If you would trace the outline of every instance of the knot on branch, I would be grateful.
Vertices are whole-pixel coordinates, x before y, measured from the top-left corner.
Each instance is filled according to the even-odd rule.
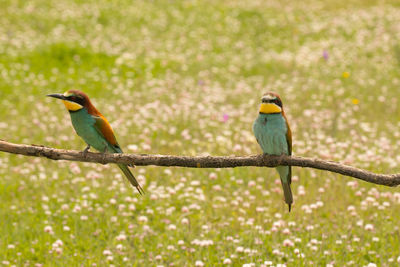
[[[260,161],[261,164],[258,166],[272,167],[270,168],[276,167],[282,165],[291,165],[287,163],[289,158],[290,160],[290,156],[284,155],[279,155],[281,156],[275,155],[262,154],[257,156],[257,160]]]

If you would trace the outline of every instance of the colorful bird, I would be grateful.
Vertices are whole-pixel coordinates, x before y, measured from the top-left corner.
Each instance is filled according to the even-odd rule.
[[[50,94],[46,96],[61,99],[69,112],[73,126],[77,134],[86,142],[87,146],[82,153],[86,154],[88,150],[92,147],[101,152],[106,153],[108,152],[113,153],[123,153],[119,145],[118,144],[111,126],[105,117],[95,108],[86,94],[77,90],[70,90],[62,94]],[[119,167],[128,179],[131,184],[136,187],[136,188],[140,194],[145,193],[129,169],[127,165],[122,164],[118,164]]]
[[[262,96],[259,114],[253,125],[253,131],[256,138],[263,151],[264,154],[273,155],[291,155],[292,151],[292,137],[290,128],[282,106],[282,102],[278,94],[272,92],[268,92]],[[289,207],[289,213],[291,210],[291,206],[293,202],[293,198],[290,185],[291,185],[291,166],[278,166],[276,168],[279,174],[283,189],[285,201]]]

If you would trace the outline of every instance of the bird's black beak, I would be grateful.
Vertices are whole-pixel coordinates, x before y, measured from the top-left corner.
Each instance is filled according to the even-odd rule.
[[[55,94],[49,94],[46,96],[55,98],[64,100],[67,98],[62,94],[57,94],[59,93]]]

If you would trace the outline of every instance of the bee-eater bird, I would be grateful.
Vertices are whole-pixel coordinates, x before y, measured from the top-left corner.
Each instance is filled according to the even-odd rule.
[[[262,96],[259,114],[253,125],[253,131],[257,141],[261,147],[264,154],[273,155],[291,155],[292,151],[292,137],[290,128],[282,106],[282,102],[278,94],[272,92],[268,92]],[[280,178],[283,189],[285,201],[288,205],[290,213],[293,200],[290,184],[291,186],[291,166],[278,166],[276,168],[280,176]]]
[[[86,154],[88,150],[92,147],[101,152],[106,153],[108,152],[113,153],[123,153],[116,139],[110,124],[107,120],[94,106],[86,94],[77,90],[70,90],[62,94],[50,94],[46,96],[61,99],[69,112],[73,126],[77,134],[86,142],[87,146],[82,153]],[[122,164],[118,164],[119,167],[128,179],[131,184],[137,189],[140,194],[145,193],[129,169],[127,165]]]

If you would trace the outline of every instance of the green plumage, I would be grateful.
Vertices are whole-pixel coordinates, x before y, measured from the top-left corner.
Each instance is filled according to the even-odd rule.
[[[101,127],[102,123],[108,123],[100,117],[92,115],[87,112],[86,108],[83,108],[74,112],[70,112],[71,120],[74,128],[77,134],[89,145],[97,150],[101,152],[118,153],[124,153],[121,149],[118,144],[113,145],[107,140],[101,131]],[[138,183],[136,179],[127,166],[122,164],[118,164],[118,166],[122,171],[128,179],[132,185],[136,187],[142,195],[143,190]]]
[[[263,153],[271,155],[283,155],[281,154],[290,155],[291,151],[287,138],[287,134],[288,130],[287,125],[285,119],[281,113],[271,114],[262,114],[260,113],[258,117],[255,121],[253,125],[253,131],[257,140],[263,151]],[[291,182],[291,166],[279,166],[276,168],[279,174],[284,193],[285,201],[289,206],[289,211],[290,211],[293,200],[292,194],[290,186]]]
[[[83,108],[74,112],[70,112],[71,120],[74,128],[77,134],[89,145],[101,152],[105,152],[122,153],[122,151],[118,152],[115,147],[106,140],[100,129],[95,127],[96,121],[96,117],[89,114],[85,108]]]

